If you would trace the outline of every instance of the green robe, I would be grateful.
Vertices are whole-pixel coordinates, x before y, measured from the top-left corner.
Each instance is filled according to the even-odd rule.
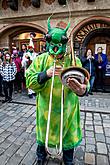
[[[36,133],[37,143],[45,145],[45,141],[47,122],[49,105],[50,91],[51,83],[52,79],[47,80],[47,82],[43,84],[40,85],[37,80],[38,78],[38,74],[43,71],[45,71],[53,65],[54,58],[47,53],[43,53],[42,55],[36,57],[36,58],[29,67],[26,72],[26,82],[27,88],[31,88],[33,90],[37,93],[36,102],[37,107],[36,112]],[[80,124],[80,113],[79,100],[77,95],[67,87],[64,87],[64,111],[63,132],[63,149],[70,149],[75,147],[76,146],[81,142],[82,138],[82,132]],[[54,86],[53,93],[52,112],[51,116],[51,120],[49,138],[49,145],[51,146],[55,146],[59,144],[60,121],[61,101],[61,88],[62,86],[60,78],[57,76],[55,76]],[[68,54],[64,59],[64,68],[69,67],[70,65],[70,59]],[[81,66],[81,61],[77,58],[76,62],[77,66]],[[62,63],[62,60],[60,60],[60,63]]]

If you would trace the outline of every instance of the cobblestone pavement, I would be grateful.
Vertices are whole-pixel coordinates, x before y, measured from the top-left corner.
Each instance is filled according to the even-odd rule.
[[[0,104],[0,165],[35,165],[36,152],[35,129],[35,99],[28,99],[25,94],[23,96],[23,93],[21,97],[21,95],[14,95],[13,100],[13,102],[11,103]],[[110,165],[110,106],[108,101],[110,97],[110,94],[100,95],[94,94],[96,95],[92,96],[81,98],[81,109],[82,107],[81,116],[81,122],[83,133],[83,139],[81,145],[75,149],[74,159],[75,161],[75,165]],[[48,165],[52,164],[50,165],[59,164],[55,161],[52,160],[48,162]],[[99,100],[99,103],[97,105],[93,104],[97,100]],[[100,103],[101,103],[105,106],[103,108],[99,107]],[[90,104],[91,103],[91,109],[89,109],[88,104]],[[88,101],[87,104],[84,104],[85,100],[88,100]],[[93,103],[89,101],[89,99],[91,100],[95,100]],[[96,110],[96,106],[97,108],[99,110]],[[25,104],[22,104],[23,101]],[[16,102],[21,102],[19,103]],[[24,97],[24,101],[23,100]]]
[[[110,113],[110,93],[94,93],[94,95],[90,95],[87,97],[88,96],[82,97],[80,97],[81,110],[86,111],[93,112],[91,111],[97,112]],[[23,103],[35,105],[35,98],[33,99],[29,99],[25,91],[24,93],[20,94],[15,94],[13,98],[13,102],[19,103]]]

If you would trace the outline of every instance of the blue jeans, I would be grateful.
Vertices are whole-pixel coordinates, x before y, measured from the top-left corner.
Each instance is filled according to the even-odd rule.
[[[73,165],[73,159],[74,149],[69,149],[71,150],[63,150],[63,160],[65,165]],[[42,146],[38,145],[36,153],[37,155],[37,159],[40,160],[44,161],[46,158],[47,154],[45,148],[45,146]]]
[[[95,78],[95,76],[90,76],[90,81],[89,79],[90,85],[90,92],[91,92],[94,84]]]

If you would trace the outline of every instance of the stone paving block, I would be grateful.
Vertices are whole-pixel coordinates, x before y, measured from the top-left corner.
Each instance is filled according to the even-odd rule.
[[[16,139],[17,138],[12,135],[11,135],[6,139],[12,142],[14,142]]]
[[[21,146],[25,141],[26,140],[21,137],[20,137],[16,138],[16,140],[14,142],[15,144]]]
[[[36,152],[37,146],[37,145],[38,144],[34,143],[31,148],[32,151],[35,152]]]
[[[8,122],[5,123],[5,124],[0,127],[5,130],[11,126],[12,124]]]
[[[55,159],[49,158],[45,164],[52,165],[60,165],[62,161],[62,160]]]
[[[12,142],[6,139],[0,144],[0,146],[1,148],[6,149],[12,144]]]
[[[26,143],[24,143],[19,149],[16,153],[20,155],[22,157],[24,157],[29,151],[31,147],[31,146]]]
[[[87,144],[86,145],[86,152],[89,153],[95,153],[96,152],[96,148],[95,145]]]
[[[4,132],[4,129],[0,128],[0,134]]]
[[[93,131],[93,126],[91,125],[85,125],[85,130],[92,131]]]
[[[93,121],[95,125],[103,126],[102,125],[102,121],[100,120],[95,120]]]
[[[23,123],[24,122],[28,119],[24,117],[21,117],[18,121]]]
[[[97,165],[109,165],[108,159],[107,156],[103,155],[97,155]]]
[[[30,120],[31,124],[36,118],[32,116],[31,115],[28,119],[29,122]]]
[[[32,117],[36,117],[36,113],[35,112],[32,116]]]
[[[110,120],[103,120],[103,123],[110,123]]]
[[[21,112],[17,115],[20,120],[20,116],[21,117],[26,113]]]
[[[1,121],[0,122],[0,127],[6,123],[2,121]]]
[[[105,143],[99,143],[98,141],[97,146],[97,152],[101,154],[107,154],[107,147]]]
[[[0,156],[4,154],[5,150],[6,149],[0,148]]]
[[[86,116],[86,117],[89,116],[87,117],[92,117],[92,113],[88,113],[87,111]]]
[[[26,129],[22,127],[20,127],[12,133],[13,136],[17,136],[16,137],[21,135]]]
[[[85,138],[82,138],[81,145],[85,145]]]
[[[85,113],[84,112],[80,112],[81,116],[85,116]]]
[[[13,143],[5,152],[5,154],[9,157],[11,157],[13,154],[14,156],[14,154],[19,148],[19,146]]]
[[[110,137],[110,128],[104,128],[105,133],[105,137],[106,136]]]
[[[5,138],[0,136],[0,143],[2,143],[5,139]]]
[[[27,118],[31,115],[27,113],[26,112],[23,116]]]
[[[101,115],[103,119],[107,119],[110,120],[110,116],[107,114],[103,114]]]
[[[91,120],[86,120],[85,124],[88,125],[93,125],[93,121]]]
[[[78,159],[76,160],[75,160],[74,164],[77,165],[85,165],[84,159],[83,161],[79,161]],[[63,163],[63,165],[64,165],[64,164]]]
[[[25,141],[25,140],[21,138],[18,138],[13,142],[17,145],[22,146]]]
[[[35,163],[36,157],[36,152],[30,151],[29,151],[24,158],[20,164],[25,165],[33,165],[34,161]]]
[[[110,122],[108,123],[103,123],[103,127],[108,128],[110,128]]]
[[[26,113],[32,115],[34,112],[35,114],[35,108],[33,111],[32,109]]]
[[[109,151],[110,153],[110,145],[107,145]]]
[[[35,118],[31,124],[33,125],[36,125],[36,120]]]
[[[12,119],[8,121],[13,124],[14,123],[16,122],[16,119]]]
[[[13,124],[13,125],[18,127],[23,123],[18,121]]]
[[[26,121],[20,126],[22,127],[26,127],[27,128],[31,123],[32,122]]]
[[[86,120],[91,120],[89,121],[93,120],[93,118],[92,113],[90,117],[89,115],[87,116],[86,114]],[[89,108],[90,110],[90,107]]]
[[[29,136],[29,133],[26,133],[25,131],[18,137],[20,138],[26,140],[24,141],[28,140]]]
[[[76,148],[74,154],[74,158],[79,160],[80,161],[84,160],[85,151],[85,147],[84,146],[80,146]]]
[[[18,154],[15,153],[12,157],[8,160],[6,165],[19,165],[19,164],[23,158],[24,157],[22,157]],[[3,163],[3,165],[4,165],[4,164]]]
[[[11,132],[7,131],[4,131],[4,132],[0,134],[0,136],[6,138],[11,135]]]
[[[0,121],[3,121],[6,117],[5,113],[4,115],[3,113],[1,117],[0,115]]]
[[[106,143],[109,144],[110,144],[110,137],[106,137]]]
[[[101,117],[99,113],[95,113],[94,115],[94,119],[101,120]]]
[[[13,125],[10,125],[12,126],[8,128],[7,131],[12,132],[13,132],[19,127],[17,127]]]
[[[30,125],[26,130],[27,133],[31,133],[34,127],[34,125]]]
[[[94,132],[92,131],[85,131],[85,135],[88,137],[92,137],[93,139],[94,135]]]
[[[85,153],[85,164],[91,165],[95,165],[95,155],[91,153]]]
[[[98,133],[95,134],[96,140],[98,142],[105,142],[105,138],[104,134]]]
[[[9,159],[9,157],[5,154],[4,154],[0,156],[0,165],[5,165]],[[8,165],[8,164],[7,163],[7,165]],[[11,165],[12,165],[12,164],[11,163]]]
[[[95,126],[95,133],[103,133],[103,127],[101,126]]]
[[[86,138],[86,144],[93,144],[94,146],[95,142],[95,138],[87,137]]]

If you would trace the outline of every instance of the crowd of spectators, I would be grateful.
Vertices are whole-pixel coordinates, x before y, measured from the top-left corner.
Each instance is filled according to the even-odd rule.
[[[3,100],[3,103],[8,101],[9,103],[12,99],[12,93],[14,92],[15,94],[23,92],[23,90],[26,90],[25,79],[25,72],[35,58],[37,56],[41,54],[40,52],[39,54],[35,52],[33,47],[31,46],[26,47],[28,46],[26,44],[22,44],[22,48],[21,51],[15,47],[13,48],[11,54],[8,49],[1,49],[0,52],[0,95],[1,97],[5,97],[5,100]],[[88,49],[83,57],[81,57],[82,66],[86,69],[87,69],[90,75],[90,89],[88,93],[88,94],[93,95],[93,85],[95,88],[95,90],[102,89],[100,90],[105,91],[105,86],[104,82],[106,69],[107,61],[107,55],[102,52],[103,51],[102,47],[99,47],[97,50],[97,54],[93,55],[92,50],[90,49]],[[27,89],[27,91],[29,98],[31,98],[35,97],[35,93],[31,89]],[[95,83],[95,87],[94,85],[94,81]],[[95,80],[96,80],[98,81],[95,82]]]

